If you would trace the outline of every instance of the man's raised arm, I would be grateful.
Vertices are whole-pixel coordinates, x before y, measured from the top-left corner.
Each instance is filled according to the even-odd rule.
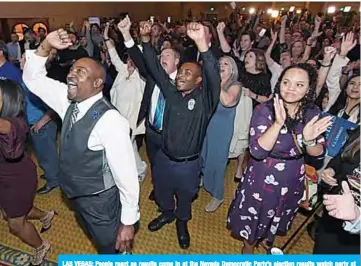
[[[23,72],[23,80],[29,90],[40,98],[63,119],[66,111],[69,105],[69,102],[67,98],[67,85],[47,77],[47,72],[45,66],[48,56],[52,48],[55,48],[59,50],[65,49],[72,45],[67,32],[60,28],[59,30],[49,33],[45,39],[40,45],[37,50],[30,50],[26,51],[26,61]]]

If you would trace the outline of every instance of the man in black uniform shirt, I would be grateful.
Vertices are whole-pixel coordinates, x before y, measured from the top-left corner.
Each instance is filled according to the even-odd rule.
[[[192,199],[198,191],[201,165],[200,152],[208,123],[219,101],[220,89],[220,80],[219,65],[217,60],[209,49],[205,36],[204,26],[198,23],[190,23],[187,27],[187,35],[194,40],[203,59],[203,78],[201,66],[196,63],[184,63],[178,72],[175,83],[171,81],[157,59],[157,55],[149,41],[143,43],[143,53],[146,66],[164,95],[166,102],[163,120],[162,143],[162,149],[156,154],[153,172],[155,176],[154,187],[156,200],[163,213],[147,225],[150,231],[160,230],[163,226],[177,219],[176,224],[178,241],[181,248],[188,248],[190,244],[190,236],[188,230],[187,223],[191,218],[191,207]],[[151,22],[140,22],[140,35],[145,36],[150,36]],[[119,25],[126,27],[129,21],[123,20]],[[175,206],[175,195],[177,200]]]

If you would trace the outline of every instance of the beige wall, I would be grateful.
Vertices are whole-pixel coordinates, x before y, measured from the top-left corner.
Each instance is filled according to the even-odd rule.
[[[111,16],[115,16],[122,12],[130,11],[128,12],[136,19],[143,19],[149,16],[157,13],[161,14],[165,12],[164,4],[160,3],[144,2],[120,2],[116,3],[112,2],[77,2],[73,3],[65,2],[64,3],[54,2],[30,3],[31,2],[19,3],[0,2],[0,18],[49,18],[49,23],[51,28],[55,28],[60,26],[73,20],[77,24],[82,22],[82,20],[90,16],[97,16],[102,17]],[[165,5],[172,7],[180,3],[168,3]],[[175,9],[178,13],[179,8],[170,8],[171,14]]]
[[[17,19],[36,18],[48,18],[51,30],[73,20],[76,24],[80,24],[84,18],[91,16],[98,16],[102,17],[109,16],[115,16],[122,12],[128,11],[135,20],[145,19],[152,15],[158,15],[163,21],[167,16],[171,16],[175,19],[186,18],[189,9],[192,9],[193,16],[199,17],[201,12],[205,14],[210,13],[210,7],[216,8],[214,12],[220,19],[231,13],[229,2],[117,2],[78,2],[72,3],[66,2],[62,3],[56,2],[42,2],[35,3],[25,2],[21,3],[17,2],[0,2],[0,18],[13,18]],[[238,7],[253,7],[265,9],[270,8],[288,7],[294,5],[298,8],[309,6],[312,12],[325,11],[328,5],[334,5],[337,7],[351,5],[358,11],[360,4],[356,2],[351,3],[347,2],[334,3],[316,2],[258,2],[254,3],[250,2],[237,2]],[[9,20],[11,23],[16,20]]]

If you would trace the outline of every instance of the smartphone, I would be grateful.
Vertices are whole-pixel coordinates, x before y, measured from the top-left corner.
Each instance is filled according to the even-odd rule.
[[[289,12],[294,12],[295,8],[295,6],[291,6],[289,9]]]
[[[150,16],[150,20],[153,24],[154,22],[154,16]]]
[[[171,17],[167,17],[167,23],[171,23]]]
[[[261,37],[263,37],[267,30],[263,28],[260,32],[259,35]]]

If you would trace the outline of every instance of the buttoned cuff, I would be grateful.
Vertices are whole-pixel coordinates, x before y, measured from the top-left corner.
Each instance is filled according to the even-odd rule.
[[[122,206],[121,209],[121,221],[123,225],[133,225],[138,221],[140,217],[139,206],[135,207],[126,207]]]
[[[134,46],[135,44],[134,40],[133,39],[129,39],[131,40],[124,42],[124,43],[126,47],[126,48],[130,48]]]

